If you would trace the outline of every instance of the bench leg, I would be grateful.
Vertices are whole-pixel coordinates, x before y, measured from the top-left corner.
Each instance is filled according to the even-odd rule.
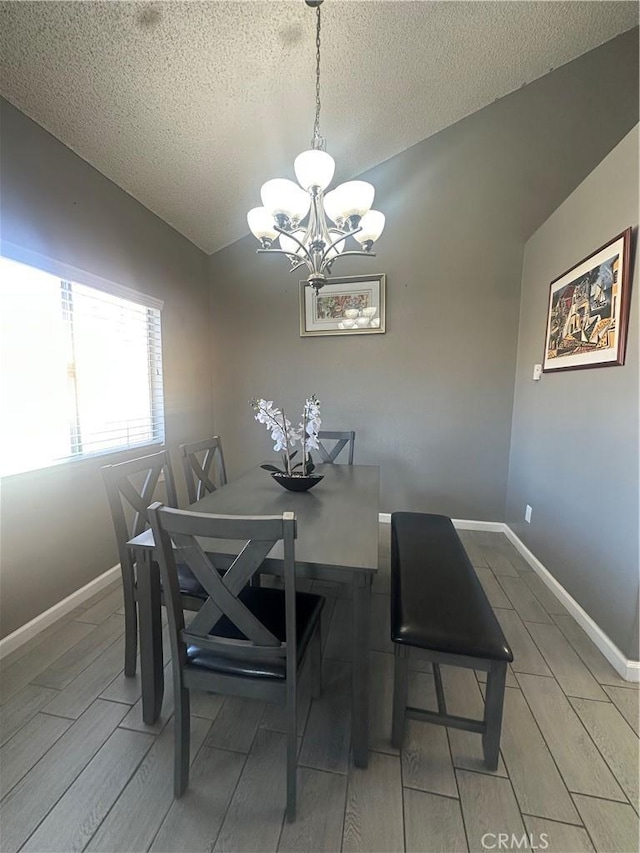
[[[394,661],[394,683],[392,729],[392,745],[397,748],[401,748],[404,737],[407,701],[409,649],[405,646],[397,644],[394,649],[395,654]]]
[[[442,681],[440,668],[439,664],[434,661],[432,663],[438,710],[439,714],[447,714],[447,710]]]
[[[483,750],[485,763],[488,769],[495,771],[498,766],[502,719],[507,666],[506,662],[492,662],[487,678],[484,721],[485,725],[485,730],[483,734]]]

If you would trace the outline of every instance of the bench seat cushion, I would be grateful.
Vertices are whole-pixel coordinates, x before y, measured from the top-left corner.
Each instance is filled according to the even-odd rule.
[[[502,661],[511,661],[513,656],[473,567],[450,519],[445,516],[420,513],[398,512],[392,514],[391,586],[391,635],[394,642],[439,652]]]

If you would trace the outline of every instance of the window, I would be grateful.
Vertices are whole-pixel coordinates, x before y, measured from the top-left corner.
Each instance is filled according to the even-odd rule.
[[[45,259],[36,267],[2,255],[0,259],[0,474],[8,475],[44,467],[63,461],[164,441],[164,419],[161,344],[161,302]],[[76,277],[56,274],[74,272]]]

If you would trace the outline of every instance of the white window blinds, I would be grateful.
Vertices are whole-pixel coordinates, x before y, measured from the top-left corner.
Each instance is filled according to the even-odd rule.
[[[7,475],[48,466],[59,462],[164,441],[164,416],[161,341],[161,302],[101,281],[94,287],[0,256],[0,474]]]

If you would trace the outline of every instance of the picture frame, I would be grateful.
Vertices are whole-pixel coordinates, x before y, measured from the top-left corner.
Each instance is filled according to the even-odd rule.
[[[629,227],[551,282],[547,310],[543,373],[549,373],[567,370],[624,365],[631,296],[630,255],[632,231]]]
[[[385,274],[376,274],[334,278],[330,278],[317,294],[304,280],[300,282],[299,302],[300,306],[300,336],[341,335],[360,335],[383,334],[385,330],[385,301],[386,279]]]

